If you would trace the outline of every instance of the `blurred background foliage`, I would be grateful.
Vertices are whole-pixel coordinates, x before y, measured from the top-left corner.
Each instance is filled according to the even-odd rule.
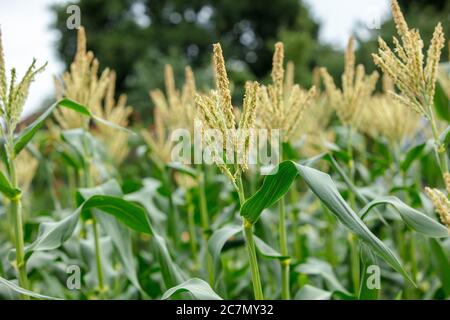
[[[223,48],[230,74],[235,86],[234,95],[238,102],[242,93],[242,84],[249,79],[266,80],[270,75],[273,46],[276,41],[284,41],[287,59],[294,61],[296,68],[295,73],[296,81],[305,87],[312,84],[312,70],[317,66],[324,66],[337,79],[343,68],[342,52],[319,41],[320,23],[314,20],[307,6],[300,0],[261,0],[257,1],[249,0],[230,1],[224,0],[108,0],[80,0],[78,4],[82,13],[82,22],[88,33],[88,48],[93,51],[103,67],[109,67],[117,71],[117,92],[126,92],[139,117],[145,121],[151,117],[151,105],[147,92],[151,89],[164,87],[163,72],[164,64],[169,63],[173,65],[177,81],[181,84],[185,65],[194,67],[198,88],[209,88],[212,78],[210,67],[212,43],[220,42]],[[444,32],[449,35],[450,2],[445,0],[401,0],[400,3],[410,25],[420,29],[427,46],[437,21],[443,22]],[[358,42],[357,58],[369,70],[376,69],[370,57],[376,50],[377,36],[391,39],[395,28],[390,18],[385,16],[380,29],[371,30],[364,24],[355,27],[354,32]],[[76,32],[66,29],[66,4],[51,7],[57,17],[52,28],[59,30],[61,36],[57,46],[60,58],[68,65],[75,54]],[[448,52],[446,48],[442,59],[447,60]]]

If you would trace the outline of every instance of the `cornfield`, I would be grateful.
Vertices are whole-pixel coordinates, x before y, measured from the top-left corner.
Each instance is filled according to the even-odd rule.
[[[219,43],[212,45],[212,68],[215,81],[208,90],[198,88],[192,67],[186,66],[184,84],[175,83],[172,65],[165,65],[165,89],[149,88],[149,104],[153,104],[153,123],[147,128],[130,118],[134,112],[125,95],[116,94],[116,72],[107,68],[102,71],[94,52],[86,50],[86,32],[81,26],[78,31],[77,51],[69,70],[55,77],[55,102],[29,124],[20,120],[30,86],[47,67],[34,61],[20,80],[14,70],[6,70],[0,33],[0,112],[1,116],[0,211],[0,299],[281,299],[285,300],[445,299],[450,298],[450,177],[447,147],[450,141],[450,128],[437,111],[450,106],[450,69],[441,52],[446,44],[441,24],[437,25],[430,44],[426,48],[419,31],[409,26],[395,0],[391,7],[398,36],[392,40],[379,38],[379,47],[372,59],[379,70],[369,74],[355,59],[355,40],[350,38],[343,60],[346,69],[337,83],[324,67],[314,70],[315,86],[304,88],[294,82],[294,64],[285,60],[283,42],[274,45],[271,79],[268,83],[246,81],[241,102],[235,103],[231,96],[234,86],[227,73],[226,56]]]

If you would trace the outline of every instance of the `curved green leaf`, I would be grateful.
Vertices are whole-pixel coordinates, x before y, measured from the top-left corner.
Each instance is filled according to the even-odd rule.
[[[273,205],[288,191],[290,186],[298,174],[296,167],[289,160],[280,164],[272,170],[272,171],[264,180],[263,184],[259,190],[242,205],[240,212],[241,216],[253,224],[258,220],[263,210]]]
[[[447,297],[450,297],[450,262],[446,254],[439,241],[435,239],[430,239],[431,250],[435,267],[436,268],[436,272],[441,282],[442,287]]]
[[[254,237],[255,245],[258,252],[264,257],[268,259],[272,259],[283,260],[291,258],[288,256],[284,256],[261,239],[259,237],[255,236]]]
[[[426,149],[427,143],[421,143],[411,148],[406,154],[403,160],[400,165],[401,170],[405,172],[406,172],[414,161],[415,160],[424,154],[424,152]]]
[[[297,300],[330,300],[332,296],[332,292],[321,289],[307,284],[302,287],[295,295],[294,299]]]
[[[16,197],[21,194],[21,191],[19,189],[15,188],[11,185],[9,181],[4,174],[0,171],[0,192],[5,196],[10,199],[12,199]]]
[[[166,164],[166,167],[184,174],[186,174],[196,179],[198,174],[197,175],[197,171],[191,167],[188,166],[181,163],[173,162],[169,162],[171,163]]]
[[[83,209],[98,209],[112,215],[128,227],[139,232],[153,235],[154,232],[149,224],[148,224],[145,210],[141,207],[131,202],[125,200],[119,197],[97,195],[89,198],[82,206]]]
[[[57,298],[39,294],[28,290],[23,288],[12,282],[1,277],[0,278],[0,284],[17,293],[31,297],[39,299],[48,300],[63,300],[58,298]]]
[[[82,115],[93,118],[96,121],[112,128],[134,134],[132,131],[100,118],[92,114],[89,109],[82,105],[70,99],[65,98],[55,103],[48,108],[34,121],[20,133],[14,142],[14,151],[16,155],[29,143],[36,133],[44,124],[47,119],[53,112],[57,107],[62,107],[70,109]]]
[[[305,263],[298,265],[294,270],[299,273],[303,273],[309,275],[313,275],[322,277],[327,285],[328,289],[332,291],[338,291],[347,295],[351,295],[342,285],[337,278],[330,264],[324,261],[314,258],[309,258]]]
[[[53,250],[60,247],[62,245],[71,237],[74,232],[79,220],[81,210],[79,207],[77,210],[65,218],[59,221],[55,222],[45,222],[40,224],[39,229],[38,235],[33,243],[25,247],[25,253],[28,259],[34,251],[46,251]],[[15,249],[11,252],[15,253]]]
[[[378,205],[391,205],[409,227],[418,232],[430,237],[440,238],[449,237],[449,230],[444,226],[423,213],[407,205],[395,196],[389,196],[373,200],[360,210],[359,215],[363,220],[371,211],[371,209]]]
[[[217,265],[220,257],[220,254],[227,240],[232,237],[238,233],[242,231],[242,227],[238,226],[226,226],[222,228],[217,230],[213,233],[208,241],[208,249],[213,259],[215,265]]]
[[[71,100],[67,99],[62,99],[52,105],[43,112],[40,116],[21,132],[15,140],[14,145],[14,151],[17,155],[29,142],[33,138],[36,133],[44,124],[46,120],[52,113],[57,107],[64,107],[75,111],[80,114],[87,116],[91,116],[90,111],[85,107]]]
[[[173,260],[168,249],[166,241],[156,231],[152,225],[148,214],[144,208],[132,202],[116,196],[98,195],[93,195],[94,191],[90,189],[89,194],[90,196],[81,206],[82,210],[97,209],[113,216],[119,221],[130,228],[136,231],[152,235],[153,239],[152,243],[155,254],[159,262],[165,285],[171,287],[185,281],[185,276]],[[87,190],[84,190],[84,195],[88,196]],[[101,188],[98,192],[103,192]]]
[[[381,257],[395,270],[401,274],[409,281],[413,284],[413,282],[403,267],[397,256],[378,238],[373,234],[360,218],[350,207],[342,197],[333,181],[329,175],[318,170],[289,161],[285,161],[276,167],[271,175],[266,178],[261,188],[250,198],[245,202],[241,209],[241,215],[245,218],[254,223],[259,217],[263,210],[273,204],[285,194],[294,180],[297,174],[300,174],[306,183],[313,192],[321,201],[339,220],[342,224],[367,244],[375,253]]]
[[[195,299],[200,300],[224,300],[218,295],[217,295],[209,285],[209,284],[202,280],[197,278],[192,278],[176,286],[169,289],[163,294],[162,299],[165,300],[169,298],[175,294],[185,292],[189,292]]]
[[[338,191],[333,181],[329,175],[312,168],[294,164],[297,168],[300,174],[310,188],[317,196],[339,220],[342,224],[355,234],[362,240],[378,255],[382,258],[395,270],[401,274],[411,283],[415,285],[404,268],[398,257],[378,238],[374,235],[359,217],[344,200]]]

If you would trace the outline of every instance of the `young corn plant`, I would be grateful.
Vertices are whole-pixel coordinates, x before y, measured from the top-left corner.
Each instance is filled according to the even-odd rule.
[[[246,200],[244,186],[242,180],[242,174],[248,167],[248,160],[250,148],[250,139],[249,130],[255,127],[255,123],[257,103],[256,102],[259,85],[255,82],[247,82],[245,86],[245,96],[243,102],[243,110],[238,123],[236,121],[231,100],[230,85],[220,44],[214,44],[214,51],[213,58],[216,81],[216,89],[205,95],[196,95],[196,103],[204,125],[208,129],[216,130],[221,133],[224,141],[219,141],[219,143],[214,143],[214,137],[205,133],[202,138],[211,146],[213,160],[220,170],[229,180],[238,194],[241,207]],[[251,271],[254,294],[255,299],[260,300],[264,299],[253,233],[253,227],[254,223],[244,218],[242,228],[245,236],[248,256]],[[233,150],[238,150],[234,156],[238,153],[242,160],[232,165],[225,163],[222,156],[225,146],[233,146]],[[240,134],[235,134],[238,129]]]
[[[288,144],[296,130],[302,122],[304,112],[308,109],[315,94],[315,86],[306,92],[293,82],[293,67],[289,68],[287,76],[285,76],[284,63],[284,47],[282,43],[275,44],[275,52],[273,57],[272,80],[272,84],[267,87],[262,86],[258,93],[258,114],[261,121],[261,127],[266,128],[271,130],[276,129],[281,130],[281,139],[284,144]],[[287,235],[285,199],[281,198],[279,204],[279,242],[281,255],[287,257],[284,259],[280,259],[281,271],[281,287],[282,299],[290,300],[290,288],[289,284],[290,280],[290,260],[289,256]],[[280,162],[283,158],[283,150],[280,153]]]
[[[22,131],[16,134],[16,130],[28,95],[29,89],[36,75],[44,70],[45,66],[37,67],[35,59],[19,82],[17,78],[16,69],[11,69],[9,80],[7,77],[2,43],[0,34],[0,102],[2,121],[1,129],[2,137],[1,154],[3,162],[7,172],[0,172],[1,192],[10,200],[10,213],[13,231],[14,229],[13,240],[15,249],[14,254],[14,266],[17,272],[17,277],[19,281],[19,286],[26,292],[21,296],[25,298],[29,297],[29,293],[30,285],[28,279],[26,265],[26,249],[24,245],[24,234],[22,204],[22,193],[18,183],[17,160],[19,155],[27,145],[51,113],[59,106],[67,108],[86,116],[91,116],[90,112],[82,106],[69,100],[61,100],[50,107],[37,119]]]

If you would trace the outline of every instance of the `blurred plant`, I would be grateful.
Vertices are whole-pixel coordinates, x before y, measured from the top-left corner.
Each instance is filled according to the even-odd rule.
[[[330,104],[334,107],[341,122],[352,130],[358,128],[359,123],[363,110],[370,98],[375,88],[379,73],[375,72],[369,75],[365,74],[364,66],[360,64],[355,67],[354,38],[350,37],[345,54],[345,69],[342,75],[342,89],[337,89],[333,79],[326,69],[322,68],[321,72]]]
[[[181,92],[176,89],[172,66],[166,64],[165,70],[166,97],[161,90],[157,89],[150,91],[150,96],[155,106],[153,111],[154,117],[154,127],[152,131],[142,130],[141,133],[144,139],[151,151],[151,155],[157,163],[169,163],[171,160],[171,153],[173,145],[173,141],[171,141],[171,135],[174,130],[181,129],[186,129],[193,135],[196,113],[195,102],[196,88],[194,74],[189,66],[185,68],[185,82],[182,88]]]
[[[292,136],[302,122],[302,118],[305,112],[310,106],[315,93],[315,86],[308,91],[303,90],[300,86],[294,83],[294,67],[292,63],[288,63],[286,74],[284,68],[284,45],[279,41],[275,46],[275,50],[273,58],[272,79],[272,84],[261,87],[258,93],[258,117],[261,121],[261,128],[282,130],[282,140],[285,142],[289,141]]]
[[[310,158],[328,150],[327,142],[333,142],[335,138],[335,133],[329,129],[330,122],[334,112],[334,110],[330,104],[326,92],[320,91],[321,83],[320,69],[316,67],[313,71],[313,83],[316,90],[316,94],[311,102],[311,106],[303,116],[301,124],[293,135],[294,141],[300,139],[299,149],[304,157]]]
[[[385,75],[382,79],[383,89],[383,93],[375,95],[369,102],[368,106],[364,110],[360,127],[360,131],[365,132],[370,136],[375,139],[381,136],[387,139],[391,147],[397,149],[408,138],[412,138],[419,128],[420,124],[420,116],[388,93],[394,92],[394,85],[391,79]]]
[[[70,71],[65,72],[61,79],[55,77],[56,96],[59,100],[64,97],[74,100],[85,106],[95,115],[105,120],[122,127],[127,127],[128,123],[128,119],[131,114],[133,109],[126,104],[126,95],[121,94],[116,102],[115,97],[115,91],[116,73],[106,68],[98,78],[99,63],[92,52],[86,50],[86,35],[83,27],[78,29],[77,50],[74,60],[70,67]],[[101,125],[96,127],[94,133],[106,146],[110,159],[114,164],[119,165],[125,158],[129,151],[127,133],[118,131],[110,126]],[[76,128],[88,128],[89,123],[86,118],[72,110],[68,109],[63,109],[55,111],[55,117],[61,128],[65,130]],[[113,132],[115,138],[111,139]]]

